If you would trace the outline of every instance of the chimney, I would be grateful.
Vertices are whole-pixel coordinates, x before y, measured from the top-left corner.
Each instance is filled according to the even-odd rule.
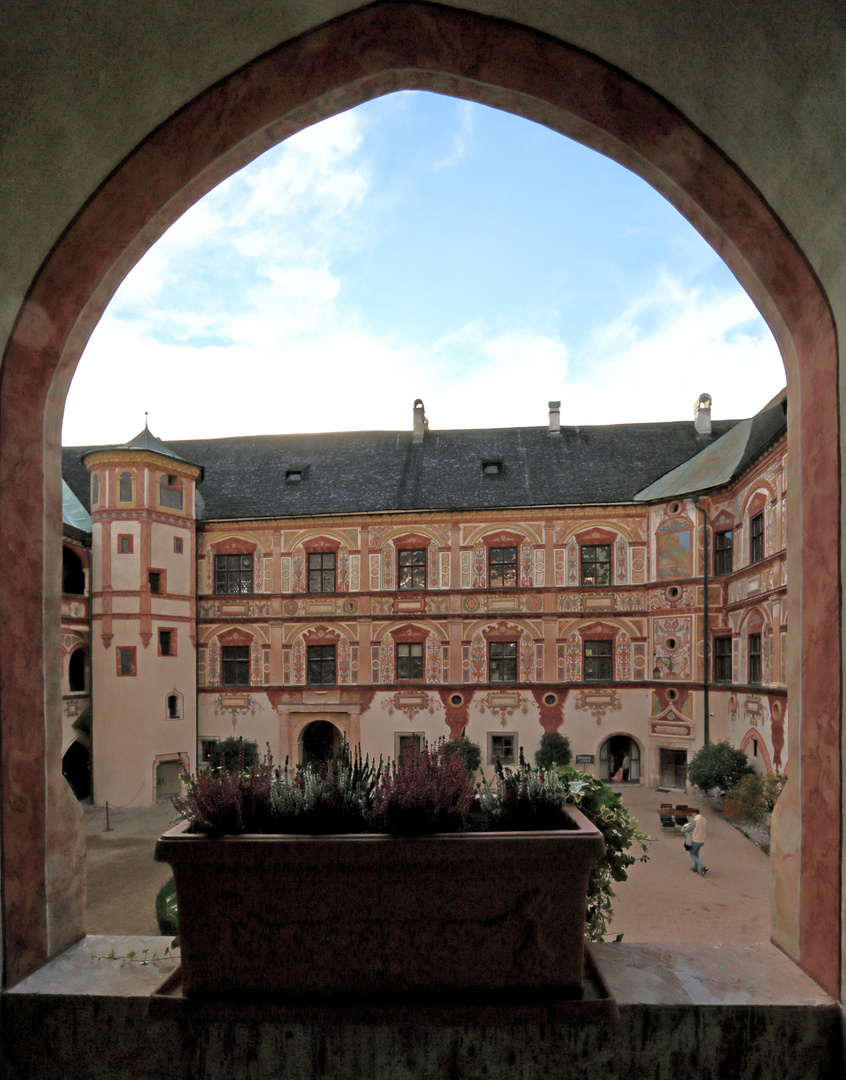
[[[711,434],[712,427],[711,422],[711,410],[712,400],[709,394],[703,392],[698,399],[694,407],[694,421],[696,430],[698,435],[702,436]]]
[[[548,433],[551,435],[560,435],[560,401],[549,401],[549,422]]]
[[[413,416],[413,443],[421,443],[425,434],[428,430],[428,422],[425,416],[424,405],[422,399],[416,399],[414,403]]]

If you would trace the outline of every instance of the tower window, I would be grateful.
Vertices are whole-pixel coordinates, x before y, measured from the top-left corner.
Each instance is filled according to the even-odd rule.
[[[137,672],[136,663],[136,649],[133,645],[132,647],[118,647],[116,650],[116,658],[117,676],[122,677],[135,676]]]
[[[117,538],[117,552],[122,554],[133,553],[133,538],[131,534],[119,534]]]
[[[176,648],[175,631],[169,629],[167,630],[159,630],[158,634],[159,638],[159,656],[176,656]]]
[[[164,584],[163,580],[164,576],[163,572],[150,570],[148,574],[150,592],[153,594],[160,594],[164,592]]]
[[[132,499],[132,475],[128,472],[124,472],[120,475],[119,486],[119,501],[124,502],[130,502]]]
[[[182,484],[176,476],[170,475],[162,476],[160,483],[160,506],[182,510],[183,505],[183,499]]]

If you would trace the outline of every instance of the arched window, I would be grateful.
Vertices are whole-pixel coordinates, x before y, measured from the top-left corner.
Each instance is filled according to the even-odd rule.
[[[85,690],[85,650],[82,648],[77,648],[71,655],[69,660],[68,673],[69,688],[70,692],[81,692]]]
[[[119,490],[119,500],[122,502],[128,502],[132,500],[132,475],[128,472],[124,472],[120,475]]]
[[[169,694],[167,700],[167,709],[169,718],[179,718],[178,699],[177,694]]]
[[[63,594],[83,595],[85,590],[85,576],[82,562],[78,555],[70,548],[66,546],[63,549],[62,585]]]

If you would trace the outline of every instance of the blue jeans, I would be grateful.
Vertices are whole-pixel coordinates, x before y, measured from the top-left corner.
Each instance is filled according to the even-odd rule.
[[[699,853],[704,843],[697,843],[693,842],[691,847],[690,854],[692,860],[695,868],[700,870],[704,868],[704,864],[699,857]]]

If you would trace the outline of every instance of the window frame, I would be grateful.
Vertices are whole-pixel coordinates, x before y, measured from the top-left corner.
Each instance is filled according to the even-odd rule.
[[[160,627],[157,631],[158,656],[170,658],[177,656],[177,631],[176,627]],[[168,645],[168,650],[164,652],[163,645],[164,640],[166,640]],[[167,639],[162,639],[164,635],[168,635]]]
[[[502,546],[491,546],[488,550],[488,588],[517,588],[519,584],[519,545],[506,545]],[[500,558],[495,558],[495,554],[504,552],[514,552],[513,563]],[[513,565],[514,579],[513,584],[503,580],[495,580],[495,576],[504,579],[508,571]]]
[[[137,651],[136,646],[116,646],[115,654],[116,656],[116,674],[118,678],[127,677],[137,677]],[[128,663],[124,665],[124,656],[128,656]],[[123,670],[124,666],[127,666],[129,670]]]
[[[118,533],[116,539],[116,554],[134,554],[134,538],[132,534],[125,534]]]
[[[507,640],[493,640],[488,642],[488,683],[505,684],[513,684],[519,682],[519,644],[517,640],[511,639]],[[513,649],[515,655],[509,656],[504,654],[504,650],[509,648]],[[501,677],[495,677],[495,665]],[[513,677],[508,676],[513,670]],[[500,654],[495,656],[495,652]]]
[[[316,643],[306,645],[306,686],[332,686],[337,684],[337,647],[335,643]],[[321,675],[319,680],[312,679],[313,665],[319,664]],[[332,679],[325,678],[326,673],[331,673]]]
[[[747,651],[747,679],[748,685],[758,686],[762,685],[762,634],[758,632],[748,634]]]
[[[253,553],[243,553],[220,554],[214,553],[214,595],[226,596],[237,595],[254,595],[254,557]],[[240,564],[240,560],[249,559],[249,589],[238,588],[234,589],[227,587],[236,579],[241,586],[248,571]],[[227,589],[223,592],[217,591],[221,574],[226,574]],[[239,566],[230,568],[227,563],[231,559],[239,559]],[[221,568],[220,560],[226,560],[227,564]]]
[[[174,536],[173,540],[174,542],[174,554],[183,554],[184,548],[183,537],[179,536]]]
[[[750,537],[749,542],[750,566],[764,560],[764,514],[763,510],[750,518]]]
[[[123,504],[127,504],[133,502],[134,482],[134,478],[132,473],[126,469],[117,474],[117,502]],[[129,483],[129,496],[124,496],[124,479],[127,479]]]
[[[613,544],[609,542],[598,544],[580,544],[580,584],[584,587],[610,587],[613,583]],[[586,566],[585,553],[589,551],[596,552],[600,549],[606,549],[608,553],[607,558],[599,559],[594,556],[593,560],[588,560]],[[596,580],[598,567],[607,567],[607,581]],[[594,569],[594,580],[586,580],[586,570],[592,565]]]
[[[516,760],[516,755],[515,750],[517,743],[517,732],[487,732],[487,765],[494,765],[498,759],[503,765],[515,764]],[[505,741],[510,739],[510,756],[505,754],[494,754],[494,748],[496,743]]]
[[[221,645],[221,686],[236,687],[250,686],[250,645]],[[227,679],[227,665],[230,672],[234,671],[234,678]]]
[[[402,756],[402,744],[404,740],[416,739],[418,751],[422,751],[424,745],[425,735],[425,731],[394,731],[394,754],[395,760],[399,761]]]
[[[733,528],[715,531],[714,536],[713,571],[715,577],[726,576],[733,572]],[[721,545],[721,537],[723,542]]]
[[[733,680],[733,638],[729,635],[720,635],[713,638],[712,646],[713,664],[713,682],[723,684],[730,684]],[[727,661],[727,676],[725,673]]]
[[[150,568],[148,571],[148,584],[151,595],[162,596],[166,595],[167,591],[167,586],[166,571],[158,568]],[[157,588],[153,589],[153,578],[154,574],[157,580]]]
[[[409,641],[397,642],[395,646],[395,681],[423,681],[425,677],[425,652],[424,641]],[[410,650],[415,648],[420,650],[419,656],[413,656],[410,651],[404,656],[400,656],[400,650]],[[419,674],[410,673],[412,661],[419,661]],[[407,660],[407,664],[402,665],[408,673],[401,674],[401,660]],[[418,668],[417,663],[413,667]]]
[[[337,592],[337,566],[338,560],[336,551],[307,551],[306,559],[307,592],[313,595]],[[320,587],[312,588],[312,574],[320,575],[316,582]],[[319,567],[311,568],[312,559],[318,559],[322,562]],[[330,569],[323,565],[324,559],[332,559],[332,565]],[[326,575],[330,575],[331,587],[325,587]]]
[[[583,661],[583,669],[582,674],[584,682],[599,683],[614,682],[614,641],[609,638],[584,638],[583,643],[582,655]],[[602,646],[602,651],[593,656],[588,656],[588,648],[594,646]],[[601,666],[603,661],[607,661],[609,673],[607,677],[601,673]],[[589,660],[591,670],[596,662],[597,674],[589,674]]]
[[[397,587],[399,591],[425,591],[427,587],[427,571],[428,553],[426,548],[400,548],[397,552]],[[417,555],[422,556],[422,562],[416,564],[412,563],[405,567],[403,565],[403,558],[412,558]],[[411,571],[411,584],[402,584],[402,573],[404,569]],[[418,580],[422,575],[422,583]]]

